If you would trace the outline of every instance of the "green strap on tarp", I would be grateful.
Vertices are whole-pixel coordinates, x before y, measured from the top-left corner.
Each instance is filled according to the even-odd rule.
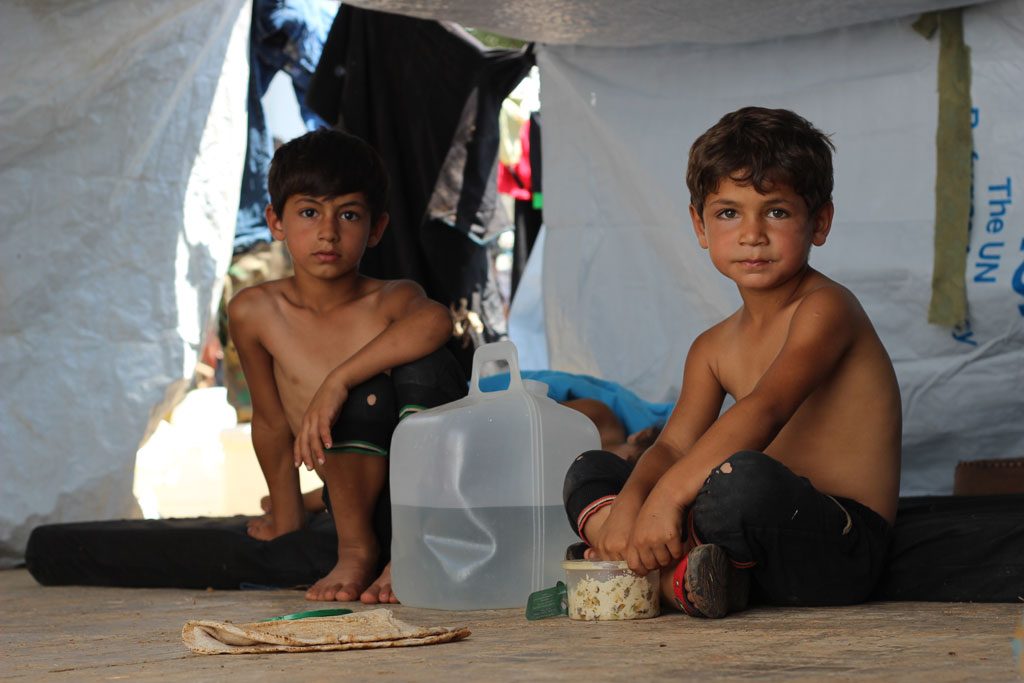
[[[953,327],[967,320],[966,275],[969,217],[971,197],[972,153],[970,51],[964,40],[962,8],[923,14],[913,28],[930,40],[937,30],[940,35],[938,67],[938,124],[936,138],[937,156],[935,194],[935,220],[932,292],[928,315],[929,323]]]

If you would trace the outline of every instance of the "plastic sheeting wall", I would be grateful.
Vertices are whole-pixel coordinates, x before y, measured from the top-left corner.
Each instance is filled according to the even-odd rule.
[[[365,8],[449,21],[532,42],[551,44],[577,44],[606,47],[630,47],[678,42],[732,44],[787,36],[812,34],[834,28],[904,16],[914,13],[973,4],[987,0],[787,0],[581,0],[537,0],[511,3],[506,0],[355,0],[352,4]]]
[[[1024,372],[1024,213],[1019,205],[1024,171],[1024,128],[1020,124],[1020,103],[1024,101],[1024,3],[1016,0],[965,10],[965,35],[972,57],[976,149],[973,223],[967,264],[969,327],[953,331],[926,323],[932,272],[935,162],[937,38],[929,42],[910,29],[914,17],[802,37],[737,46],[667,46],[627,49],[549,47],[540,52],[544,122],[546,240],[543,273],[544,311],[551,367],[616,379],[651,401],[677,398],[686,349],[699,332],[736,309],[740,302],[734,285],[715,270],[694,238],[687,215],[688,195],[684,178],[688,145],[723,114],[748,104],[792,108],[832,135],[836,146],[836,219],[827,245],[812,252],[812,265],[851,288],[860,297],[895,363],[902,390],[905,416],[903,494],[949,492],[957,460],[1024,455],[1022,376]]]
[[[152,420],[192,374],[201,340],[230,257],[246,131],[245,107],[249,11],[241,0],[173,0],[160,3],[100,0],[60,3],[25,0],[5,3],[0,11],[0,262],[0,530],[0,567],[17,562],[31,528],[45,522],[124,517],[136,512],[132,483],[135,453]]]

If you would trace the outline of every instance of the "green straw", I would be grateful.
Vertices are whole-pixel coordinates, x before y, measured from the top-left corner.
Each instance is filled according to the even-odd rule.
[[[295,620],[316,617],[338,616],[352,613],[352,609],[340,608],[322,609],[305,611],[273,617],[261,621],[265,621]]]

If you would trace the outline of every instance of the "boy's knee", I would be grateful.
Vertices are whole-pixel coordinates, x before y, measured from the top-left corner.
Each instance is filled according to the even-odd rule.
[[[427,385],[457,381],[464,384],[466,382],[460,366],[446,347],[442,347],[423,357],[395,367],[391,371],[392,378],[396,385],[414,384]]]
[[[755,451],[740,451],[731,456],[711,472],[694,503],[694,513],[705,533],[714,531],[711,527],[738,529],[745,520],[755,520],[762,517],[762,511],[777,504],[783,478],[794,476],[786,467],[766,454]]]
[[[574,460],[567,471],[563,488],[563,499],[568,500],[572,493],[589,483],[597,481],[611,481],[618,482],[627,479],[632,468],[628,463],[615,454],[601,450],[591,450],[583,453]]]
[[[430,408],[460,399],[466,395],[468,388],[468,383],[458,363],[446,347],[442,347],[427,356],[393,368],[391,374],[397,396],[400,410],[406,406],[414,406],[418,409]]]
[[[384,374],[380,374],[355,387],[350,390],[338,419],[376,421],[387,415],[395,414],[395,390],[388,376]]]
[[[709,482],[724,484],[730,489],[736,491],[736,495],[755,496],[765,489],[765,483],[770,487],[780,476],[786,476],[790,473],[784,465],[767,454],[757,451],[745,450],[733,454],[710,474]]]
[[[397,422],[395,391],[388,375],[380,374],[351,389],[340,413],[331,428],[332,442],[331,452],[363,452],[379,455],[385,455],[389,452],[391,435]]]

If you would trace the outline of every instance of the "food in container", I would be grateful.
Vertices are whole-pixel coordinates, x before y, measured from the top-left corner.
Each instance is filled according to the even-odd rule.
[[[562,562],[567,578],[568,610],[570,618],[577,620],[620,620],[649,618],[660,615],[659,572],[655,571],[641,577],[633,573],[624,561],[585,561],[574,560]]]

